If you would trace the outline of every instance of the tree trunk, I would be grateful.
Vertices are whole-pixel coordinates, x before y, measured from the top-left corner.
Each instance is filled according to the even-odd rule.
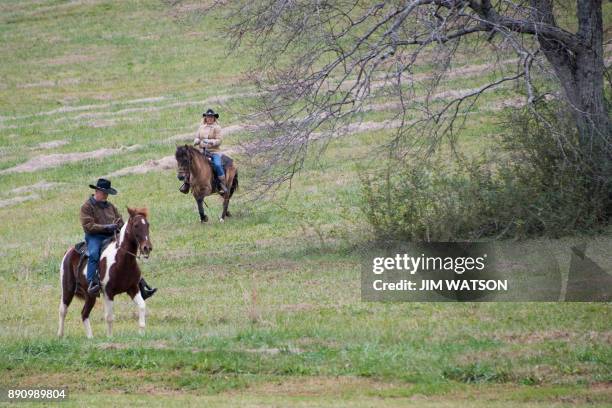
[[[603,56],[603,29],[601,0],[579,0],[577,6],[577,15],[579,23],[578,35],[585,46],[576,53],[576,69],[575,73],[578,98],[575,102],[580,118],[577,123],[583,149],[593,154],[594,158],[611,159],[609,146],[611,130],[609,115],[604,93],[604,74],[605,68]]]
[[[592,169],[593,185],[594,190],[609,189],[612,176],[612,153],[611,146],[612,125],[609,115],[609,106],[605,98],[604,89],[603,29],[601,0],[577,0],[577,13],[579,28],[576,35],[582,45],[577,49],[572,49],[556,40],[538,35],[538,40],[546,57],[558,76],[575,120],[578,133],[581,152],[588,161]],[[544,10],[538,17],[555,25],[551,6],[550,10]]]
[[[594,160],[608,160],[612,159],[610,148],[611,127],[607,104],[604,94],[604,63],[602,53],[591,50],[584,50],[576,54],[576,63],[575,78],[572,84],[575,88],[572,92],[574,98],[568,98],[572,106],[580,139],[582,151]]]

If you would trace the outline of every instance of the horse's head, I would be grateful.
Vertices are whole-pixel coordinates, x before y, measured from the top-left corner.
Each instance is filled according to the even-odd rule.
[[[152,244],[149,238],[149,224],[147,219],[148,211],[146,208],[128,208],[129,218],[128,222],[129,234],[138,244],[138,248],[145,258],[148,258],[150,253],[153,249]]]
[[[190,149],[188,145],[178,146],[175,153],[175,157],[177,162],[178,167],[178,171],[177,176],[178,180],[183,181],[189,183],[190,174],[191,158],[191,154]]]

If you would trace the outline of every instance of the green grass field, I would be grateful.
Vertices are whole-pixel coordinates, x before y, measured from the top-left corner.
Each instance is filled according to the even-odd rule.
[[[174,154],[176,136],[194,131],[204,108],[211,106],[222,113],[222,126],[237,124],[237,113],[247,108],[252,90],[244,78],[253,58],[245,51],[227,55],[228,41],[215,14],[200,16],[196,5],[184,4],[174,7],[155,1],[0,1],[0,375],[0,387],[70,387],[69,406],[326,406],[377,407],[402,406],[612,406],[612,317],[609,303],[365,303],[360,300],[360,252],[373,237],[360,208],[359,166],[376,166],[367,157],[369,147],[392,134],[390,130],[358,133],[332,142],[322,158],[309,160],[290,188],[286,186],[275,196],[252,202],[246,195],[252,169],[240,168],[242,190],[231,203],[233,218],[220,224],[221,199],[209,197],[211,223],[200,225],[193,197],[180,195],[174,169],[113,177],[112,182],[121,193],[112,200],[127,217],[126,205],[149,207],[153,256],[141,264],[146,279],[161,289],[148,303],[146,335],[138,336],[137,310],[125,294],[116,298],[114,336],[107,339],[101,301],[92,312],[94,340],[87,340],[79,317],[81,302],[75,299],[68,312],[65,339],[56,339],[59,296],[59,264],[66,248],[83,238],[77,211],[90,192],[87,185],[106,174]],[[507,88],[484,97],[469,118],[461,147],[476,153],[501,131],[499,103],[516,95]],[[586,240],[598,264],[611,271],[612,234],[527,242],[525,246],[545,246],[567,273],[569,246]],[[448,79],[448,89],[474,88],[487,79],[477,73],[468,77]],[[114,154],[67,162],[68,156],[46,156],[119,148]],[[9,170],[30,160],[57,164],[31,172]],[[371,111],[363,119],[375,122],[391,118],[393,111]],[[227,137],[226,146],[233,146],[254,136],[239,132]],[[604,15],[612,19],[612,6],[606,3]],[[488,63],[465,59],[465,65]]]

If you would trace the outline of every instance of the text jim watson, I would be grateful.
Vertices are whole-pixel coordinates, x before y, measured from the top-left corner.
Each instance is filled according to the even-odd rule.
[[[475,279],[471,280],[422,280],[420,287],[413,281],[404,279],[396,282],[385,282],[381,280],[373,280],[373,287],[375,291],[421,291],[442,290],[465,291],[481,291],[485,290],[492,291],[508,291],[508,284],[507,280],[479,280]]]

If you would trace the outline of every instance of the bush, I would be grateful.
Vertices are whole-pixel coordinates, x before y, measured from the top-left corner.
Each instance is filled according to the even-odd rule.
[[[363,208],[377,235],[384,239],[422,240],[427,241],[446,241],[474,236],[478,225],[482,224],[482,216],[486,202],[483,198],[491,188],[495,187],[483,171],[483,177],[475,179],[464,169],[451,169],[441,161],[405,164],[388,171],[382,178],[362,176],[365,200]]]
[[[499,146],[493,154],[479,159],[457,159],[451,162],[439,156],[425,161],[390,162],[387,170],[374,176],[362,175],[363,189],[363,210],[379,238],[433,241],[471,240],[483,237],[523,237],[537,235],[558,236],[580,231],[594,231],[608,224],[611,191],[609,178],[594,183],[593,167],[581,152],[578,142],[578,135],[567,111],[556,105],[543,105],[538,107],[538,118],[529,110],[516,110],[509,113],[505,124],[508,131],[499,137]]]

